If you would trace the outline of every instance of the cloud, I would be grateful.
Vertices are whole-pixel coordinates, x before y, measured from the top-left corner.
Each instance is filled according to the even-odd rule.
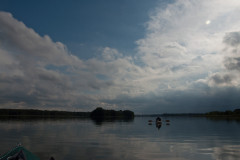
[[[174,3],[170,4],[165,8],[157,7],[152,13],[150,17],[150,21],[146,24],[147,28],[147,34],[144,38],[137,41],[140,58],[143,63],[158,72],[161,77],[159,77],[159,85],[171,86],[176,90],[192,90],[193,85],[205,79],[210,87],[213,87],[210,82],[217,84],[227,84],[230,86],[237,86],[236,79],[232,74],[226,74],[226,67],[233,69],[238,69],[238,58],[231,58],[229,62],[225,63],[226,54],[223,50],[226,43],[232,47],[238,46],[238,33],[235,32],[239,23],[235,18],[240,15],[238,7],[240,3],[234,0],[227,3],[224,1],[190,1],[177,1]],[[212,21],[207,26],[205,21]]]
[[[228,32],[230,33],[226,33],[226,35],[224,37],[223,41],[226,46],[225,51],[224,51],[226,55],[225,56],[224,65],[228,71],[233,71],[231,70],[240,71],[240,57],[239,53],[240,39],[240,32]]]
[[[164,9],[160,7],[155,9],[150,18],[150,20],[147,24],[147,33],[144,39],[137,40],[139,56],[142,62],[162,75],[158,82],[168,84],[181,89],[183,85],[185,85],[187,80],[183,77],[187,77],[188,81],[194,81],[200,79],[199,75],[208,74],[206,71],[211,70],[215,71],[220,70],[222,57],[221,55],[215,53],[220,53],[221,49],[222,35],[221,31],[215,32],[207,26],[205,26],[205,22],[208,18],[211,8],[209,8],[205,1],[197,3],[192,1],[176,1],[176,3],[170,4]]]
[[[78,106],[91,105],[97,104],[98,100],[91,94],[82,94],[85,92],[97,91],[103,87],[107,87],[111,85],[111,82],[102,81],[97,78],[94,73],[88,72],[91,71],[91,67],[86,66],[87,63],[83,61],[69,52],[64,44],[57,42],[53,42],[50,37],[46,35],[42,37],[33,30],[24,25],[24,23],[17,20],[9,13],[4,12],[0,12],[0,57],[1,55],[0,61],[1,73],[0,77],[1,93],[1,102],[2,106],[10,106],[17,107],[21,106],[26,107],[40,107],[45,108],[58,107],[64,109],[71,109]]]
[[[240,44],[240,32],[229,32],[231,33],[227,33],[224,38],[223,41],[224,43],[230,46],[235,47],[239,46]]]
[[[238,95],[240,94],[239,57],[239,35],[238,28],[240,24],[238,20],[240,4],[237,0],[226,1],[216,0],[209,1],[205,0],[194,1],[190,0],[183,1],[178,0],[163,7],[159,5],[152,11],[146,24],[146,32],[144,37],[136,41],[136,54],[125,56],[117,49],[110,46],[104,46],[98,51],[99,55],[86,60],[82,60],[69,52],[66,46],[60,42],[53,42],[49,35],[41,36],[22,22],[15,19],[10,13],[0,12],[0,82],[1,106],[22,107],[54,108],[68,110],[90,110],[98,106],[119,109],[127,108],[139,112],[197,112],[215,109],[219,107],[231,107],[239,105]]]
[[[211,76],[209,82],[210,80],[210,83],[218,85],[229,85],[231,86],[233,81],[233,77],[234,79],[233,75],[229,74],[224,74],[226,75],[215,73],[217,74],[215,74]]]
[[[0,34],[0,68],[0,81],[1,107],[41,108],[52,109],[75,110],[90,110],[100,106],[107,106],[110,108],[118,108],[118,104],[107,104],[102,101],[104,99],[114,99],[119,95],[126,94],[133,97],[142,93],[142,87],[138,88],[138,79],[147,72],[139,66],[135,65],[131,56],[123,56],[118,50],[108,47],[104,47],[99,50],[99,56],[84,61],[70,53],[65,45],[60,42],[53,42],[49,36],[41,36],[32,29],[27,27],[24,23],[17,20],[9,13],[5,12],[0,12],[0,23],[1,27]]]
[[[239,74],[240,68],[240,58],[239,51],[238,47],[240,43],[240,36],[239,32],[227,32],[223,38],[223,44],[225,47],[226,48],[222,51],[224,54],[224,58],[222,62],[224,67],[225,68],[221,71],[222,72],[216,73],[210,76],[209,81],[210,85],[223,85],[234,86],[238,87],[240,84],[239,82],[240,78]]]
[[[201,88],[188,89],[183,91],[179,90],[169,90],[164,93],[160,94],[156,94],[152,93],[147,95],[139,96],[133,98],[125,96],[118,97],[112,100],[106,100],[106,104],[117,104],[121,106],[132,106],[132,108],[137,108],[136,114],[141,114],[164,113],[202,113],[211,111],[216,110],[221,110],[223,111],[228,109],[233,110],[239,107],[240,100],[239,99],[240,89],[235,87],[226,86],[222,87],[213,87],[215,88],[210,87],[205,84],[202,84]]]
[[[225,61],[225,67],[230,70],[236,70],[240,71],[240,57],[236,57],[232,58],[227,58]]]
[[[150,20],[146,24],[146,34],[144,38],[137,41],[138,48],[138,60],[148,67],[152,69],[154,74],[149,75],[156,78],[154,85],[156,87],[151,92],[155,94],[154,99],[144,101],[149,105],[148,109],[176,111],[186,110],[190,111],[201,111],[209,109],[216,109],[220,106],[235,106],[240,105],[238,101],[229,97],[228,93],[239,95],[239,74],[236,72],[239,68],[238,48],[239,44],[239,33],[237,32],[239,24],[237,18],[239,16],[239,9],[240,3],[234,0],[227,3],[224,1],[179,1],[169,4],[165,9],[160,6],[155,9],[150,16]],[[226,101],[221,99],[222,95],[227,96],[223,99],[230,99]],[[207,24],[206,21],[212,22]],[[156,99],[160,99],[156,103]]]

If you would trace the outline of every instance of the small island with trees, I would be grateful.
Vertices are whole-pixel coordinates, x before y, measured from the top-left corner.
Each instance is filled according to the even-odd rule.
[[[90,117],[94,119],[106,119],[110,118],[125,119],[130,119],[134,118],[134,112],[130,111],[131,110],[127,110],[121,111],[123,110],[118,111],[112,110],[106,110],[100,107],[97,108],[90,113]]]

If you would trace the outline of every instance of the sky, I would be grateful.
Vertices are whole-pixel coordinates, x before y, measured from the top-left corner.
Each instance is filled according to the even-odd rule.
[[[17,108],[80,111],[90,111],[98,107],[109,109],[122,110],[129,109],[138,114],[167,113],[199,113],[217,110],[232,110],[240,107],[240,4],[240,0],[120,0],[106,0],[102,1],[94,0],[69,1],[65,0],[51,1],[44,0],[36,2],[28,0],[0,0],[0,108]]]

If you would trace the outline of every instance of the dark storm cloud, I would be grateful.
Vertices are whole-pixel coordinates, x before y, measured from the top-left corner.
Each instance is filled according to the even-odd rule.
[[[212,76],[211,79],[212,81],[213,79],[214,83],[219,84],[225,84],[225,83],[227,84],[231,83],[233,79],[233,75],[222,75],[216,74]]]
[[[129,105],[133,106],[138,109],[137,114],[143,114],[166,113],[204,113],[209,111],[218,110],[228,110],[226,109],[232,110],[240,107],[240,100],[239,98],[240,90],[233,87],[214,88],[210,88],[206,86],[207,90],[197,90],[197,89],[190,91],[167,91],[164,95],[154,94],[147,96],[146,95],[133,98],[134,97],[129,97],[121,96],[114,100],[106,100],[107,103],[118,104],[124,106],[122,107]]]
[[[240,32],[229,32],[231,33],[227,33],[224,38],[223,41],[224,43],[229,45],[233,47],[235,47],[239,46],[240,42]]]
[[[209,79],[212,84],[217,85],[226,85],[230,86],[235,85],[238,83],[240,76],[239,78],[240,64],[240,53],[238,48],[240,44],[240,32],[229,32],[228,34],[227,32],[223,38],[223,42],[225,46],[225,48],[223,51],[225,58],[224,56],[223,63],[222,61],[224,67],[225,67],[223,71],[218,73],[213,74]]]
[[[238,57],[234,57],[236,58],[229,57],[225,59],[225,64],[224,64],[227,69],[230,70],[235,70],[240,71],[240,56]]]

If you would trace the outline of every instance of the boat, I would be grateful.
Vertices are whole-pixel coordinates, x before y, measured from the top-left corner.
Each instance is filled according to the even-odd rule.
[[[162,122],[161,118],[159,117],[157,117],[156,120],[156,124],[161,124]]]
[[[17,146],[8,152],[2,155],[0,155],[0,160],[41,160],[38,157],[26,149],[22,146],[21,145],[17,145]]]

